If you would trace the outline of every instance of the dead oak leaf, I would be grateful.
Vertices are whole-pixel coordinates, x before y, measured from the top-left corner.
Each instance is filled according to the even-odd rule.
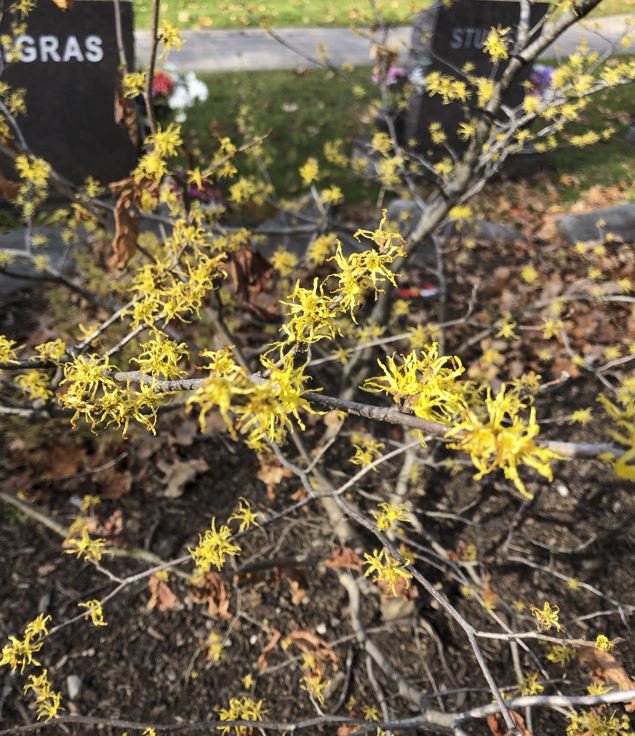
[[[170,462],[161,458],[157,463],[157,467],[164,475],[162,481],[164,488],[161,495],[167,498],[175,498],[180,497],[183,493],[186,485],[200,474],[206,472],[209,468],[207,462],[202,458],[195,458],[184,461],[177,458]]]

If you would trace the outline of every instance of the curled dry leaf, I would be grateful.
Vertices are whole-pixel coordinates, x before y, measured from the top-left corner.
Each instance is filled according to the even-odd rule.
[[[140,142],[140,132],[136,104],[132,101],[124,96],[120,78],[118,79],[115,87],[114,110],[114,117],[116,125],[122,125],[126,128],[130,141],[134,146],[138,146]]]
[[[206,574],[202,580],[195,585],[190,586],[189,591],[190,598],[195,601],[207,604],[209,614],[213,618],[219,618],[225,620],[231,619],[231,614],[229,610],[230,598],[226,588],[224,582],[218,573],[211,571]]]
[[[281,632],[273,627],[271,630],[271,637],[263,649],[257,661],[257,666],[259,671],[262,672],[266,669],[268,657],[275,648],[281,637]]]
[[[334,669],[338,669],[339,660],[334,650],[327,642],[311,632],[299,630],[293,630],[286,638],[284,643],[287,647],[292,644],[303,652],[314,655],[317,660],[322,661],[330,661],[333,665]]]
[[[583,646],[578,648],[578,657],[581,664],[590,668],[595,677],[614,683],[621,691],[635,689],[635,681],[630,677],[617,657],[613,654],[609,652],[599,650],[592,646]],[[624,708],[629,712],[635,712],[635,700],[631,700]]]
[[[119,195],[114,208],[115,232],[112,243],[113,254],[109,263],[112,267],[121,269],[125,266],[135,253],[139,234],[139,218],[136,206],[136,191],[134,182],[131,178],[111,184],[111,190]]]
[[[509,733],[500,715],[498,714],[489,714],[487,717],[487,724],[493,736],[509,736]],[[512,717],[520,735],[521,736],[532,736],[531,732],[528,729],[522,716],[517,711],[509,711]]]
[[[152,574],[149,580],[150,598],[146,606],[148,610],[152,610],[158,607],[158,610],[162,612],[177,608],[181,608],[180,600],[173,592],[166,583],[159,578],[156,574]]]

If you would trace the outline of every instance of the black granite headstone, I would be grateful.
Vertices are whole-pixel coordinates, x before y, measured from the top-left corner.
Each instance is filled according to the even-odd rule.
[[[39,0],[37,8],[28,16],[26,33],[17,39],[21,60],[6,64],[2,79],[12,87],[26,88],[27,115],[17,118],[27,143],[34,153],[48,160],[55,170],[72,181],[80,183],[90,175],[105,183],[125,177],[135,165],[137,153],[125,128],[115,122],[114,107],[119,58],[116,36],[114,3],[107,0],[77,0],[70,11],[61,12],[51,0]],[[120,5],[125,55],[129,65],[134,64],[133,11],[131,2],[121,0]]]
[[[464,145],[456,134],[459,124],[468,117],[458,102],[444,105],[439,95],[429,96],[425,90],[425,75],[434,70],[461,79],[465,78],[460,72],[467,63],[472,67],[471,75],[499,78],[505,69],[505,61],[494,66],[483,47],[491,28],[510,28],[506,37],[515,43],[520,17],[520,2],[511,0],[454,0],[450,6],[437,1],[432,8],[422,12],[415,22],[410,63],[414,67],[415,77],[423,81],[423,90],[412,97],[405,126],[404,141],[415,140],[419,149],[428,150],[432,147],[429,130],[430,122],[439,122],[443,126],[449,144],[459,151]],[[531,67],[525,67],[505,96],[504,104],[513,108],[521,103],[524,95],[523,83],[531,73]],[[530,27],[534,28],[547,12],[549,4],[545,2],[531,2]],[[447,155],[444,148],[440,155]]]

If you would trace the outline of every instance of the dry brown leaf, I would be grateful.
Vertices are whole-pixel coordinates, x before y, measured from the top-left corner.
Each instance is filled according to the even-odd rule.
[[[302,586],[306,583],[301,574],[298,573],[294,575],[285,575],[292,595],[292,605],[300,605],[307,594],[308,590]]]
[[[192,585],[189,589],[189,593],[191,598],[196,601],[207,604],[210,617],[228,620],[232,617],[229,609],[230,599],[223,581],[219,574],[213,571],[207,573],[202,580],[196,586]]]
[[[168,498],[175,498],[180,497],[183,493],[186,485],[200,474],[207,471],[209,467],[206,461],[202,458],[195,458],[184,461],[177,458],[170,462],[161,458],[157,463],[157,467],[164,475],[162,482],[165,488],[161,495]]]
[[[335,652],[327,642],[311,632],[299,630],[294,630],[285,638],[285,643],[294,645],[304,652],[312,654],[320,661],[330,661],[336,670],[338,667],[338,658]]]
[[[72,9],[75,0],[51,0],[61,11],[66,12]]]
[[[119,195],[114,208],[115,232],[112,243],[113,254],[109,262],[109,266],[121,269],[126,265],[136,250],[139,232],[139,219],[135,201],[136,197],[134,180],[129,179],[111,184],[111,190]]]
[[[509,733],[503,720],[499,714],[489,714],[487,717],[487,724],[493,736],[509,736]],[[521,736],[532,736],[530,731],[528,729],[522,716],[517,711],[510,711],[510,714]]]
[[[281,632],[273,627],[271,630],[271,636],[268,642],[263,649],[257,661],[257,666],[259,671],[262,672],[267,668],[267,658],[275,648],[281,637]]]
[[[0,197],[13,202],[17,195],[21,185],[17,182],[7,179],[0,171]]]
[[[100,473],[95,476],[100,489],[100,496],[105,499],[112,500],[116,500],[129,493],[132,487],[133,482],[133,478],[132,474],[126,471],[119,471],[116,467],[111,467]]]
[[[149,579],[150,597],[146,606],[148,610],[152,610],[157,607],[159,611],[163,612],[169,610],[181,607],[179,599],[172,591],[166,583],[159,578],[156,574],[152,574]]]
[[[336,732],[338,736],[347,736],[358,731],[359,727],[355,725],[341,725]]]
[[[619,690],[626,690],[635,689],[635,681],[630,677],[617,657],[609,652],[602,651],[597,649],[593,646],[583,646],[578,648],[578,657],[580,662],[591,669],[594,676],[612,682],[618,686]],[[631,700],[624,708],[629,712],[635,711],[635,700]]]
[[[126,128],[130,141],[134,146],[138,146],[140,142],[140,132],[136,105],[132,100],[128,99],[124,96],[121,82],[118,78],[115,89],[114,106],[114,117],[116,125],[122,125]]]
[[[325,565],[331,569],[341,569],[343,568],[358,571],[362,569],[362,560],[352,549],[348,547],[336,549],[328,560],[325,561]]]
[[[261,467],[257,475],[258,479],[264,482],[266,486],[268,499],[272,501],[276,499],[275,488],[284,478],[288,478],[292,476],[292,472],[285,468],[275,459],[270,461],[260,459]]]

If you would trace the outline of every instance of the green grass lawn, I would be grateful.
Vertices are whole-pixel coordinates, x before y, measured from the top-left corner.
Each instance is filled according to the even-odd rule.
[[[367,25],[373,18],[368,0],[264,0],[260,2],[250,2],[244,3],[256,7],[259,15],[268,19],[273,26],[282,27],[288,26]],[[258,20],[239,8],[244,4],[239,0],[162,0],[162,17],[178,23],[180,27],[197,29],[257,26]],[[385,16],[390,23],[409,24],[416,12],[430,5],[432,0],[378,0]],[[604,0],[592,15],[596,16],[635,12],[635,0]],[[149,27],[152,0],[133,0],[138,28]]]
[[[288,196],[304,191],[297,170],[310,156],[317,156],[326,175],[323,184],[336,183],[342,187],[348,201],[361,201],[373,191],[342,170],[325,163],[323,152],[324,142],[341,138],[348,153],[354,138],[372,136],[372,126],[365,109],[377,90],[370,80],[370,69],[360,67],[351,72],[350,81],[317,69],[299,75],[291,71],[222,73],[203,76],[210,90],[209,100],[190,111],[188,122],[203,152],[218,134],[237,136],[236,117],[242,105],[249,105],[254,113],[256,133],[271,132],[265,145],[271,159],[270,171],[279,195]],[[575,183],[562,193],[568,199],[574,199],[580,192],[596,184],[609,185],[622,181],[635,180],[635,147],[624,139],[629,122],[635,119],[635,99],[632,86],[626,86],[601,94],[592,100],[580,123],[569,130],[576,133],[591,129],[601,130],[608,125],[615,126],[616,134],[608,141],[582,149],[566,147],[548,155],[546,162],[557,185],[563,173],[575,177]],[[365,91],[365,97],[356,97],[350,93],[353,83]]]

